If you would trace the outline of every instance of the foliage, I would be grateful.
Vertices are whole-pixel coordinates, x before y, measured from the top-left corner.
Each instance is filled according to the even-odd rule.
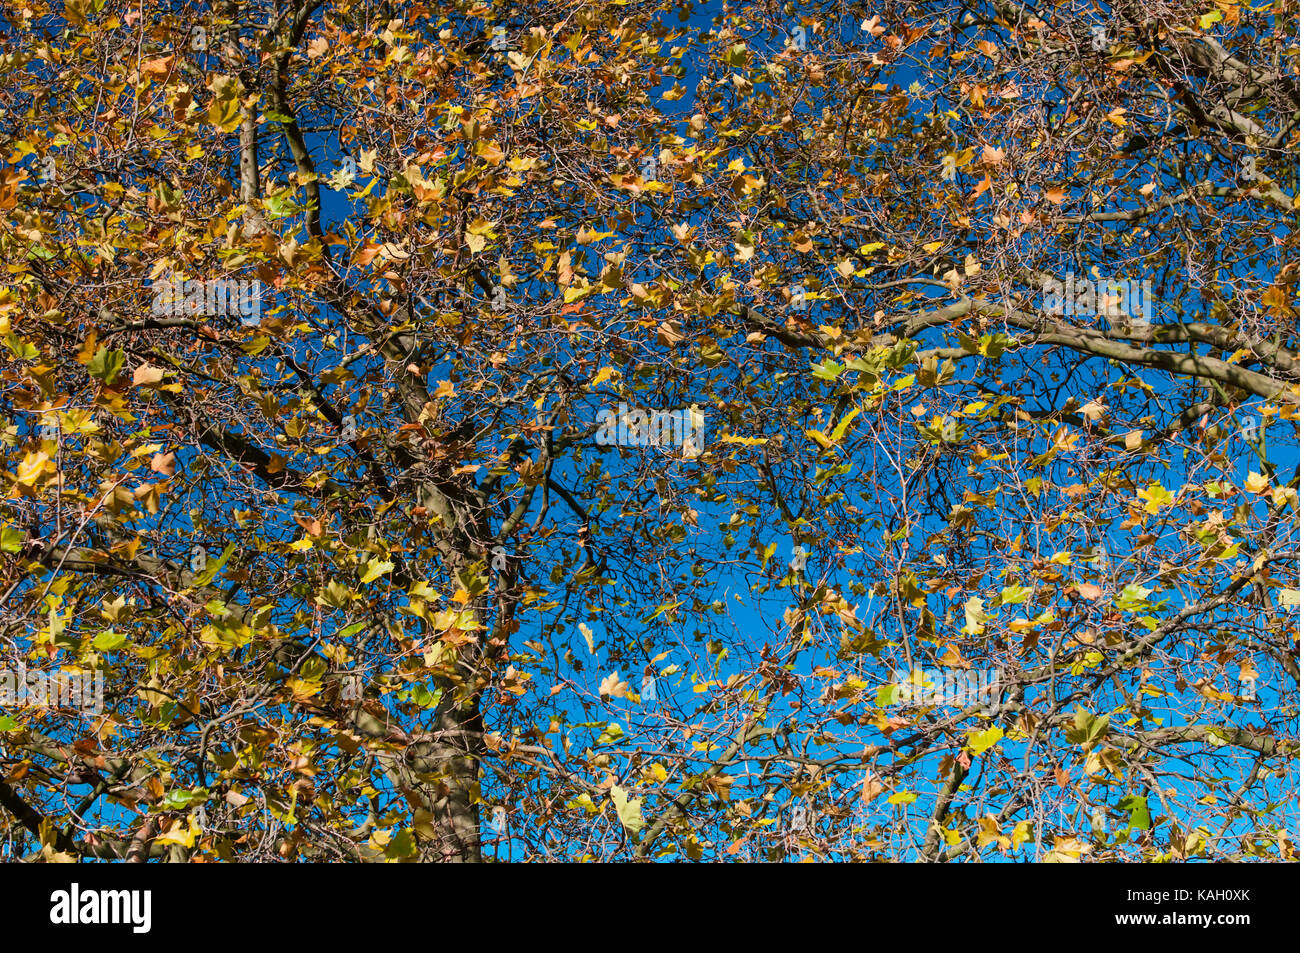
[[[1024,5],[1013,0],[890,3],[450,2],[432,5],[332,0],[198,4],[72,0],[7,7],[0,75],[1,441],[0,630],[6,667],[103,674],[102,712],[7,704],[0,716],[0,856],[147,860],[1040,859],[1294,858],[1297,735],[1295,423],[1300,392],[1296,311],[1297,4],[1201,0]],[[993,694],[951,697],[956,674],[995,674]],[[1089,294],[1053,308],[1054,283]]]

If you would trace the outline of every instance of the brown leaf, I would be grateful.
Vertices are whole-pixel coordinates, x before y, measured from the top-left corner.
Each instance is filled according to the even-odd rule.
[[[674,321],[666,321],[658,326],[656,339],[659,344],[665,346],[674,346],[684,338],[680,324]]]
[[[936,659],[940,664],[946,667],[953,667],[970,668],[970,662],[965,659],[957,648],[949,644],[940,655]]]
[[[165,77],[171,73],[176,59],[175,55],[170,55],[146,61],[142,66],[141,70],[143,74],[159,78]]]
[[[305,518],[301,516],[295,515],[294,519],[310,536],[317,537],[322,536],[323,528],[321,522],[314,518]]]
[[[133,376],[133,386],[151,386],[162,381],[164,374],[164,370],[146,363],[139,366],[135,369]]]

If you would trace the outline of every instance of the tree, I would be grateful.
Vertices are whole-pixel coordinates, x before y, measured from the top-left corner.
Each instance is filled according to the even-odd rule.
[[[87,2],[12,10],[5,28],[28,39],[0,58],[4,372],[3,637],[13,699],[0,698],[0,853],[9,858],[415,860],[709,859],[1089,860],[1294,857],[1297,690],[1294,424],[1300,399],[1295,312],[1296,5],[1156,2],[1030,8],[1018,3],[378,3],[325,0],[195,5]],[[42,708],[38,694],[76,674],[87,691]]]

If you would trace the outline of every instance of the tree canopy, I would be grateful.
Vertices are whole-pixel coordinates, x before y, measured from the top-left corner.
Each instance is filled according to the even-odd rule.
[[[9,672],[103,680],[96,704],[0,697],[0,859],[417,861],[1293,859],[1297,812],[1297,416],[1300,412],[1295,155],[1300,117],[1300,3],[1226,0],[1074,2],[486,2],[38,0],[5,7],[0,65],[0,453],[0,661]]]

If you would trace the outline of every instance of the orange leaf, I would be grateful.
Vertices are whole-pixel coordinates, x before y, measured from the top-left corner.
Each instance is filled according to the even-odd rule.
[[[163,78],[169,75],[172,71],[175,61],[175,55],[170,55],[146,61],[142,66],[142,73],[158,78]]]

